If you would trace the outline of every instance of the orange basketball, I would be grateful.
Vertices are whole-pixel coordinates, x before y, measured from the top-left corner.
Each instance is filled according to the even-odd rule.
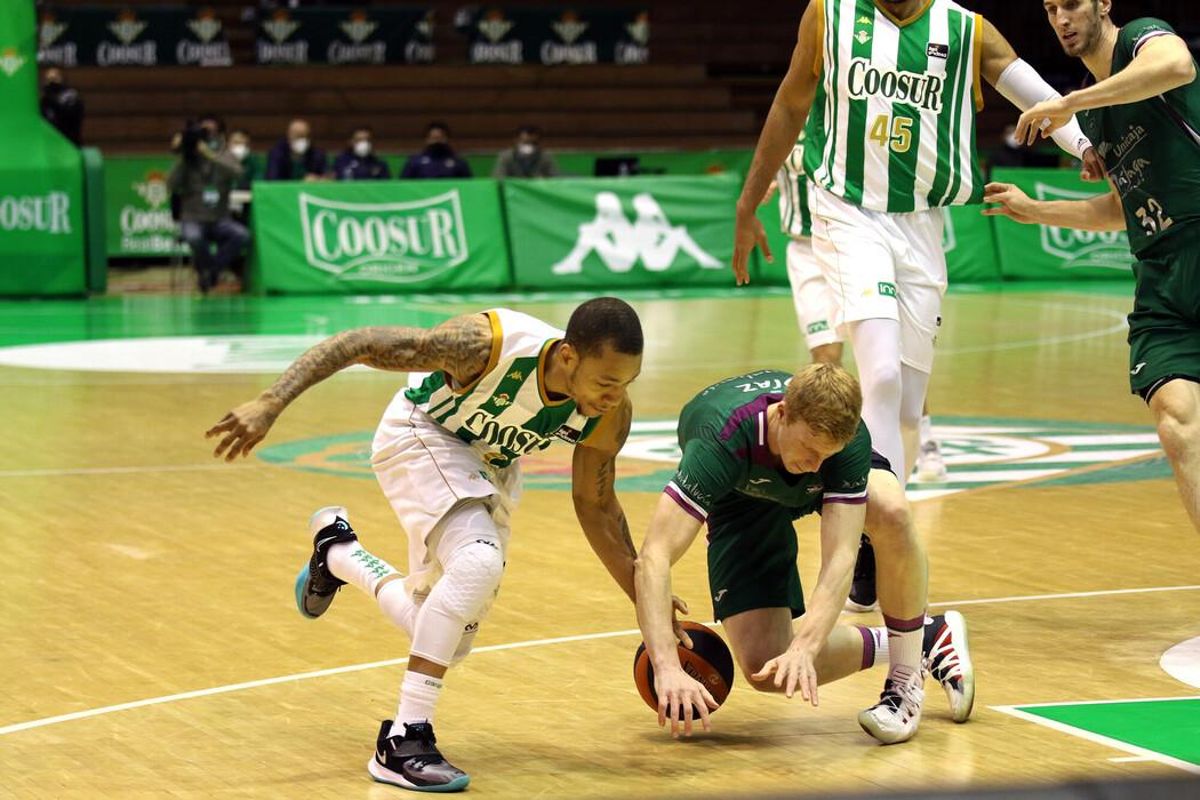
[[[708,627],[698,623],[684,621],[682,625],[692,639],[693,649],[678,646],[679,659],[686,673],[705,686],[719,705],[723,703],[731,690],[734,674],[733,657],[728,647],[720,636]],[[657,713],[658,701],[654,686],[654,670],[643,642],[637,649],[634,662],[634,679],[639,693],[645,702]],[[693,718],[700,718],[697,711]],[[680,719],[684,718],[680,709]]]

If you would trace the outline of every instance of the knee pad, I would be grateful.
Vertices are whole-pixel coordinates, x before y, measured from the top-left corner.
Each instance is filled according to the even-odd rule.
[[[431,593],[428,603],[436,603],[440,611],[462,621],[464,625],[478,620],[489,606],[498,591],[504,568],[504,558],[498,541],[493,537],[482,535],[457,548],[444,565],[444,573],[438,582],[437,590]]]

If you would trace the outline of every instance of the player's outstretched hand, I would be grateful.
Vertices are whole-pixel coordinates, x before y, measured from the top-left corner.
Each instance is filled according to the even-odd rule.
[[[808,649],[792,645],[782,654],[766,662],[760,671],[751,676],[755,681],[765,681],[774,674],[774,685],[778,688],[783,688],[785,695],[789,698],[793,697],[798,687],[803,699],[815,706],[819,705],[818,694],[818,678],[815,666],[815,653]]]
[[[225,460],[231,462],[239,456],[248,455],[252,448],[263,439],[282,410],[282,405],[278,400],[268,397],[260,397],[252,401],[240,405],[228,413],[205,433],[206,439],[224,435],[214,450],[213,457],[220,458],[224,454]]]
[[[693,649],[693,643],[690,637],[682,626],[681,622],[678,618],[679,615],[685,615],[689,614],[686,602],[677,596],[672,595],[673,617],[673,625],[676,638],[679,644],[690,650]]]
[[[1040,133],[1041,138],[1047,138],[1070,121],[1073,115],[1062,96],[1035,104],[1020,116],[1015,133],[1015,139],[1028,145],[1034,145]]]
[[[993,182],[985,185],[984,204],[997,204],[985,208],[982,213],[988,216],[1006,216],[1017,222],[1028,224],[1036,222],[1031,213],[1034,202],[1020,189],[1012,184]]]
[[[692,735],[695,714],[698,713],[703,730],[710,731],[711,727],[708,711],[717,709],[718,704],[707,689],[700,683],[687,674],[681,667],[655,672],[655,688],[659,703],[658,708],[658,723],[661,728],[670,720],[670,730],[673,737]],[[682,723],[679,717],[682,708]]]
[[[1097,152],[1095,147],[1089,147],[1084,153],[1082,158],[1083,166],[1081,170],[1080,177],[1084,182],[1094,182],[1103,180],[1106,174],[1106,170],[1102,160]]]
[[[749,283],[748,263],[752,252],[756,245],[761,249],[768,262],[773,262],[773,257],[771,253],[763,226],[754,213],[744,213],[739,211],[736,218],[735,229],[735,241],[732,267],[734,272],[737,285],[744,285]]]

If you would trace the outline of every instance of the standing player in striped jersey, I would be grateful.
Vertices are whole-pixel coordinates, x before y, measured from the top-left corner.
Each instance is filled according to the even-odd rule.
[[[454,318],[430,330],[399,327],[360,328],[335,335],[306,352],[261,396],[230,411],[207,435],[223,437],[214,454],[230,460],[247,453],[263,439],[279,414],[307,388],[353,364],[406,372],[435,370],[394,397],[377,429],[372,449],[372,468],[408,537],[410,574],[406,577],[361,547],[342,507],[323,507],[312,516],[313,554],[295,582],[297,608],[310,619],[325,613],[342,584],[351,583],[376,601],[385,615],[408,634],[412,644],[395,719],[383,722],[368,770],[374,780],[420,791],[455,791],[465,788],[470,778],[445,760],[435,745],[432,722],[446,669],[464,658],[500,585],[510,533],[510,517],[520,492],[519,458],[562,440],[574,446],[573,493],[576,514],[591,547],[632,601],[635,552],[623,511],[614,493],[615,459],[628,434],[632,412],[626,389],[640,372],[643,337],[636,311],[618,298],[594,298],[575,309],[564,332],[527,315],[503,309]]]
[[[786,267],[798,320],[813,362],[842,364],[843,340],[838,327],[831,322],[837,315],[837,302],[826,281],[812,247],[812,218],[808,199],[811,189],[803,168],[804,136],[803,131],[777,175],[773,185],[778,188],[781,229],[789,238],[786,255]],[[876,568],[873,547],[864,532],[846,609],[857,612],[869,611],[877,607]],[[916,473],[920,482],[938,482],[947,480],[947,471],[938,442],[933,438],[931,420],[926,402],[919,424],[919,450]]]
[[[804,12],[794,53],[765,124],[737,208],[734,268],[739,284],[748,281],[746,265],[755,243],[767,250],[763,230],[753,213],[803,127],[806,135],[804,167],[816,187],[811,194],[814,249],[839,306],[835,320],[852,345],[864,394],[863,414],[877,448],[906,480],[916,459],[919,422],[933,363],[933,344],[947,280],[942,240],[942,206],[981,202],[983,187],[976,151],[975,115],[982,102],[982,80],[986,80],[1022,110],[1058,94],[1029,67],[990,23],[951,0],[812,0]],[[1056,133],[1056,140],[1068,153],[1085,159],[1085,174],[1099,174],[1097,157],[1074,122]]]
[[[873,666],[887,647],[888,688],[879,704],[858,714],[865,731],[886,744],[906,741],[916,733],[923,705],[923,663],[946,690],[956,722],[969,718],[975,691],[963,617],[952,611],[925,624],[925,556],[902,489],[885,459],[872,451],[870,436],[860,417],[861,393],[857,380],[835,364],[811,364],[796,375],[765,369],[721,381],[700,392],[680,413],[678,436],[682,457],[677,472],[662,494],[636,564],[638,618],[654,668],[660,725],[670,718],[673,733],[678,733],[677,711],[684,712],[684,735],[691,733],[694,707],[708,729],[707,707],[716,707],[707,689],[683,672],[672,635],[670,570],[706,524],[708,569],[715,619],[722,621],[744,675],[760,691],[796,692],[816,706],[818,685]],[[888,567],[880,573],[880,594],[887,627],[835,626],[849,587],[859,533],[865,526],[873,535]],[[807,607],[800,583],[793,520],[810,513],[820,513],[821,568]]]
[[[1197,65],[1184,40],[1161,19],[1140,18],[1118,28],[1110,18],[1111,0],[1045,0],[1042,4],[1066,54],[1082,59],[1097,83],[1028,110],[1019,120],[1017,136],[1032,143],[1040,128],[1051,133],[1077,112],[1101,152],[1113,190],[1088,201],[1033,201],[1012,184],[989,184],[984,200],[1001,204],[985,213],[1002,214],[1021,222],[1098,231],[1127,230],[1134,257],[1135,303],[1129,318],[1130,388],[1148,404],[1156,420],[1159,438],[1172,467],[1183,503],[1196,530],[1200,533],[1200,82]]]

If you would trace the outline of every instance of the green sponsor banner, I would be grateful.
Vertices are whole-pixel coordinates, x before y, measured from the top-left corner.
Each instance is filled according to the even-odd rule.
[[[340,8],[279,8],[266,15],[258,24],[255,50],[257,63],[297,65],[314,63],[341,64],[431,63],[435,56],[433,37],[434,16],[432,11],[422,8],[359,8],[349,6]]]
[[[1126,278],[1131,276],[1132,257],[1127,232],[1095,232],[1041,225],[1023,225],[1003,217],[995,217],[995,230],[1002,274],[1008,279]],[[996,169],[991,177],[993,181],[1015,184],[1033,198],[1043,200],[1084,200],[1109,191],[1108,183],[1084,183],[1074,170]]]
[[[649,62],[650,19],[647,11],[635,9],[570,9],[562,10],[520,9],[508,10],[493,7],[480,10],[469,22],[465,31],[469,38],[468,61],[479,64],[542,64],[547,65],[603,63],[640,64]]]
[[[947,261],[948,279],[951,284],[993,282],[1001,279],[994,229],[991,218],[982,215],[982,206],[978,205],[951,206],[943,210],[945,221],[943,236],[943,247]]]
[[[0,14],[0,129],[0,294],[39,295],[82,293],[86,287],[86,263],[82,161],[78,150],[41,118],[38,107],[35,18],[32,0],[9,0]]]
[[[511,282],[504,223],[497,186],[493,180],[460,180],[325,183],[261,182],[254,184],[253,222],[256,258],[261,270],[261,287],[267,291],[348,293],[421,291],[451,289],[482,290],[506,287]]]
[[[109,257],[158,257],[186,253],[188,249],[177,240],[178,224],[172,219],[167,177],[175,161],[172,157],[112,157],[106,161],[104,185],[106,212],[107,253]]]
[[[147,8],[110,8],[49,5],[42,10],[39,23],[38,63],[65,67],[86,66],[134,66],[181,65],[211,67],[231,66],[232,62],[230,47],[223,26],[210,7],[192,11],[182,5]]]
[[[506,181],[503,185],[517,286],[533,288],[595,288],[732,284],[730,269],[735,201],[741,184],[739,175],[726,174],[700,177],[657,177],[531,181]]]

